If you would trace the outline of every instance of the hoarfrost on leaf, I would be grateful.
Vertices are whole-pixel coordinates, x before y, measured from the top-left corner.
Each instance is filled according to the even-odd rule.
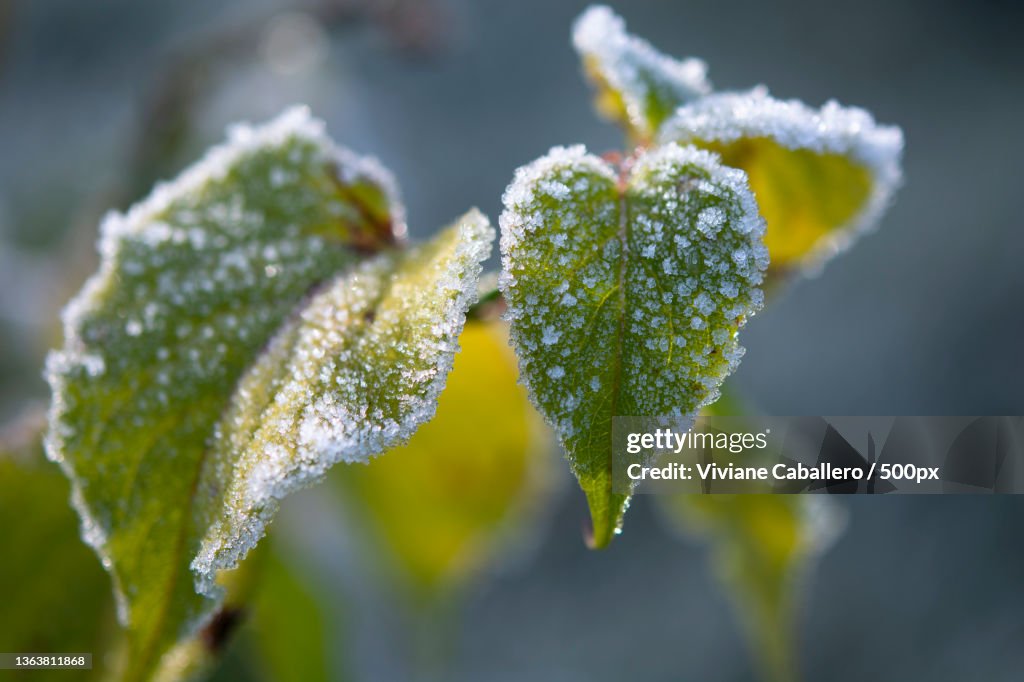
[[[394,253],[405,232],[403,213],[391,176],[376,162],[335,146],[304,108],[293,108],[262,127],[232,127],[227,144],[211,149],[202,160],[125,213],[110,213],[100,228],[101,267],[64,311],[64,347],[48,357],[46,375],[53,392],[46,449],[72,480],[72,500],[81,518],[83,539],[94,547],[113,578],[120,619],[127,629],[125,680],[146,679],[175,644],[192,635],[210,614],[218,601],[198,594],[189,565],[212,526],[235,531],[215,494],[228,483],[223,440],[235,432],[219,420],[234,400],[251,403],[268,390],[247,378],[234,398],[235,387],[276,335],[275,350],[293,333],[306,361],[295,366],[310,385],[343,376],[342,348],[312,343],[313,324],[326,341],[335,339],[345,324],[378,329],[390,322],[395,332],[391,351],[407,362],[380,369],[403,392],[371,407],[342,401],[342,395],[324,389],[312,395],[300,418],[302,445],[299,479],[323,462],[364,456],[400,439],[432,412],[432,397],[443,383],[464,306],[476,289],[477,259],[486,249],[488,227],[475,215],[439,244],[450,246],[451,259],[429,259],[441,246],[406,257]],[[253,466],[248,489],[262,502],[265,522],[272,498],[294,483],[288,461],[268,437],[263,459]],[[411,312],[410,325],[430,323],[429,334],[411,325],[403,337],[393,317],[402,312],[393,295],[407,290],[416,262],[422,262],[418,280],[428,293],[408,296],[425,307]],[[356,272],[352,290],[339,293],[337,275],[378,254]],[[376,420],[376,430],[331,430],[333,421]],[[262,526],[248,524],[236,546],[253,545]],[[205,594],[216,594],[210,574],[200,572]],[[394,305],[376,310],[368,305],[377,300]],[[331,309],[335,299],[349,307]]]
[[[459,339],[460,347],[433,420],[419,428],[407,445],[392,449],[371,466],[348,466],[330,473],[327,484],[335,484],[339,499],[361,527],[374,534],[379,559],[401,586],[422,598],[466,586],[501,557],[523,548],[551,491],[550,435],[520,385],[514,352],[508,347],[507,326],[494,320],[469,319]]]
[[[282,331],[240,383],[234,402],[216,429],[214,440],[199,479],[198,508],[207,512],[199,527],[206,529],[200,550],[192,565],[201,592],[215,595],[217,570],[233,568],[262,535],[282,496],[320,480],[328,468],[337,462],[362,462],[409,439],[419,425],[432,418],[452,365],[469,306],[477,300],[481,264],[490,254],[494,231],[484,216],[474,209],[429,243],[405,253],[385,253],[328,283]]]
[[[661,123],[679,106],[709,93],[712,88],[706,77],[706,64],[698,59],[676,60],[659,52],[646,41],[626,32],[624,20],[606,6],[590,6],[576,21],[573,28],[573,43],[583,62],[585,71],[597,90],[597,107],[602,114],[624,126],[637,141],[650,141],[656,134]]]
[[[876,226],[901,182],[902,131],[897,127],[878,125],[867,111],[853,107],[844,107],[832,100],[817,111],[796,100],[783,101],[772,98],[762,86],[745,93],[717,93],[679,108],[662,126],[658,142],[690,144],[717,152],[725,165],[743,169],[748,175],[761,212],[767,223],[765,242],[771,254],[773,271],[806,266],[812,271],[853,242],[860,234]]]
[[[717,398],[719,385],[740,360],[736,332],[761,305],[760,286],[768,258],[761,242],[764,227],[743,171],[723,167],[712,153],[671,143],[639,157],[623,179],[609,163],[585,152],[583,147],[555,148],[546,156],[518,170],[504,197],[505,209],[501,216],[502,286],[521,372],[535,405],[555,428],[590,504],[595,546],[606,545],[620,524],[628,498],[611,491],[611,421],[614,416],[692,415]],[[559,303],[569,293],[584,321],[576,326]],[[540,189],[555,182],[575,188],[573,194],[564,200]],[[717,231],[713,239],[701,229],[708,215],[716,215]],[[556,248],[552,235],[567,235],[564,245]],[[756,255],[740,260],[731,256],[741,250]]]

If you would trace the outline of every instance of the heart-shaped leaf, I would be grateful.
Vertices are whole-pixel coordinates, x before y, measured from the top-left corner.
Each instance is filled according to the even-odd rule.
[[[646,41],[626,32],[624,21],[606,6],[591,6],[576,20],[573,30],[573,43],[582,60],[586,74],[596,89],[596,106],[600,113],[623,126],[636,143],[647,143],[655,136],[661,124],[679,106],[709,93],[712,87],[706,78],[706,63],[696,58],[677,60],[660,53]]]
[[[578,147],[553,149],[547,156],[519,170],[504,197],[505,209],[501,218],[503,267],[502,289],[506,298],[521,371],[535,404],[556,430],[588,500],[593,523],[593,545],[605,546],[620,525],[628,497],[612,492],[612,418],[616,416],[690,416],[717,397],[720,383],[736,366],[743,352],[737,342],[738,330],[763,302],[759,286],[768,258],[760,238],[764,227],[742,171],[722,167],[708,152],[670,144],[640,157],[621,179],[611,165]]]
[[[120,618],[129,635],[124,680],[148,679],[166,652],[195,633],[219,601],[214,570],[234,564],[258,539],[279,495],[312,477],[310,470],[356,454],[368,455],[400,439],[432,412],[432,396],[443,384],[465,308],[476,289],[478,261],[489,250],[490,229],[478,215],[413,255],[400,255],[391,250],[405,231],[392,180],[377,164],[336,148],[303,109],[294,109],[262,128],[236,127],[229,142],[125,214],[111,214],[102,224],[100,269],[65,311],[65,347],[49,357],[47,373],[53,392],[47,450],[72,480],[72,499],[82,519],[84,539],[95,548],[114,580]],[[302,428],[298,450],[271,450],[272,436],[254,429],[262,399],[274,400],[281,429],[290,414]],[[328,381],[371,374],[374,380],[332,391]],[[308,402],[300,403],[284,373],[295,369],[294,382],[306,382]],[[367,352],[363,373],[345,374],[354,364],[351,343]],[[391,418],[359,431],[344,419]],[[344,279],[336,276],[377,252],[382,253]],[[423,309],[407,321],[395,318],[415,302]],[[251,450],[227,451],[243,441]],[[285,355],[291,343],[302,356]],[[258,385],[261,376],[277,383]]]
[[[767,225],[765,242],[770,252],[773,272],[820,265],[878,223],[901,179],[900,160],[904,138],[899,128],[877,125],[870,114],[859,108],[845,108],[832,101],[817,111],[800,102],[773,100],[762,87],[747,93],[715,94],[681,108],[664,124],[658,140],[692,145],[718,152],[724,164],[745,170]]]

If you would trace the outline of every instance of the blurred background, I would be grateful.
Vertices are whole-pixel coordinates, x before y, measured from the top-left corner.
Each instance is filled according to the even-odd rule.
[[[94,239],[102,212],[126,207],[216,143],[230,121],[268,119],[292,102],[306,102],[340,144],[379,157],[398,177],[414,237],[425,237],[475,204],[497,222],[501,196],[515,169],[557,144],[583,143],[597,153],[620,148],[621,132],[597,118],[568,37],[572,20],[588,3],[554,0],[375,0],[269,1],[0,0],[0,423],[48,394],[39,372],[47,349],[59,343],[58,309],[95,267]],[[741,89],[763,82],[778,97],[863,106],[906,132],[905,184],[879,230],[826,267],[819,277],[797,282],[745,328],[746,357],[730,385],[759,410],[776,415],[988,415],[1024,413],[1022,195],[1016,165],[1024,154],[1024,5],[1008,0],[860,0],[853,2],[719,0],[613,2],[635,32],[670,54],[704,58],[716,89]],[[411,680],[410,668],[437,666],[445,680],[752,680],[756,673],[727,597],[717,588],[702,542],[674,532],[641,496],[630,510],[624,535],[605,553],[588,552],[580,538],[586,507],[574,483],[564,481],[523,540],[461,589],[457,617],[404,608],[379,565],[365,561],[344,504],[319,488],[288,502],[277,524],[282,554],[335,624],[323,632],[334,679]],[[1024,498],[896,497],[839,500],[846,528],[807,576],[798,634],[806,679],[1019,680],[1024,673]],[[223,679],[259,679],[240,653],[220,674]]]

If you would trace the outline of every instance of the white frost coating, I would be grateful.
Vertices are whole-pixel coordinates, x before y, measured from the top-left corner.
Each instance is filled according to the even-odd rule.
[[[433,418],[456,353],[467,310],[477,299],[482,263],[490,254],[494,230],[483,215],[474,209],[457,223],[452,246],[423,265],[413,256],[385,254],[363,264],[319,294],[277,338],[239,386],[239,406],[223,419],[216,448],[231,454],[214,463],[213,477],[228,481],[222,501],[192,563],[197,590],[214,598],[221,593],[214,580],[218,571],[233,568],[260,539],[284,495],[318,481],[332,465],[341,462],[362,462],[409,439],[421,424]],[[272,385],[263,405],[245,402],[265,385],[269,377]],[[394,352],[390,368],[373,365],[383,352]],[[429,285],[415,278],[421,265],[429,275]],[[396,416],[380,406],[391,401],[398,405]],[[414,270],[403,273],[406,258]],[[246,427],[258,424],[255,435]]]
[[[705,191],[720,193],[724,188],[739,202],[740,210],[732,226],[733,230],[750,238],[750,250],[755,254],[756,267],[743,270],[743,277],[751,281],[758,280],[768,264],[768,254],[760,239],[764,234],[766,226],[758,211],[755,198],[749,188],[747,174],[742,170],[723,166],[717,154],[691,146],[669,142],[640,157],[632,172],[636,175],[642,171],[649,172],[655,177],[678,166],[693,165],[706,169],[709,173],[709,179],[700,183]],[[698,230],[717,229],[725,225],[725,214],[720,206],[703,209],[698,215]]]
[[[578,475],[592,481],[606,474],[608,452],[602,450],[609,414],[689,416],[718,397],[718,385],[737,365],[743,352],[737,341],[737,329],[763,304],[760,289],[769,255],[762,241],[765,227],[743,171],[722,166],[715,153],[670,143],[638,156],[621,178],[615,167],[579,147],[556,147],[546,156],[518,170],[503,199],[505,209],[500,217],[503,273],[500,284],[508,305],[506,317],[511,323],[511,339],[518,356],[521,379],[541,413],[554,426]],[[569,199],[560,198],[562,185],[573,189]]]
[[[503,202],[506,207],[532,204],[545,179],[562,170],[570,169],[584,173],[593,173],[603,176],[614,183],[616,177],[615,172],[608,163],[598,157],[588,153],[584,145],[574,145],[569,147],[559,146],[552,147],[546,155],[516,170],[513,181],[503,193]],[[498,218],[501,231],[501,249],[503,254],[507,253],[512,245],[525,237],[527,233],[540,227],[539,222],[506,211]],[[504,292],[508,286],[511,269],[503,256],[503,268],[499,280],[499,285]],[[576,192],[586,188],[576,187]]]
[[[363,177],[380,186],[388,199],[393,232],[399,238],[405,233],[404,212],[393,177],[374,159],[361,157],[336,145],[326,136],[323,123],[311,117],[307,107],[296,105],[262,126],[236,125],[229,128],[227,143],[211,148],[201,160],[184,171],[175,180],[158,184],[148,196],[125,213],[109,212],[101,222],[98,248],[101,258],[100,268],[62,311],[65,345],[62,350],[51,352],[47,359],[45,374],[53,395],[49,412],[50,427],[43,441],[48,458],[59,463],[71,482],[71,501],[81,520],[81,537],[92,546],[113,578],[120,622],[130,627],[128,602],[122,577],[108,547],[110,543],[102,513],[92,513],[72,463],[65,458],[67,443],[76,435],[64,418],[77,405],[68,402],[68,379],[79,367],[95,380],[104,377],[110,363],[123,363],[124,357],[98,354],[96,340],[88,341],[81,336],[82,321],[102,309],[112,287],[118,286],[118,268],[123,268],[122,274],[138,275],[138,263],[123,256],[129,240],[156,248],[167,242],[187,240],[198,254],[208,247],[220,248],[219,244],[206,244],[210,237],[199,229],[174,229],[158,218],[178,202],[200,193],[210,184],[222,179],[248,155],[297,141],[308,142],[314,157],[335,165],[343,180]],[[178,288],[179,282],[170,277],[171,287],[162,278],[157,281],[159,294],[169,293],[183,300],[222,282],[198,281],[185,282],[192,289]],[[157,320],[129,319],[122,328],[126,336],[145,346],[146,340],[139,336]],[[235,221],[240,230],[250,227],[253,219],[236,205],[209,208],[223,210],[225,222]],[[193,366],[205,370],[220,364],[218,355],[196,358]],[[232,257],[237,256],[239,272],[250,260],[249,253],[224,253],[223,265],[228,266]],[[158,267],[162,256],[156,254],[146,266]],[[271,176],[272,185],[291,179]],[[318,238],[311,237],[303,246],[316,246]],[[179,338],[189,333],[187,325],[179,330]],[[286,254],[293,263],[303,254]],[[157,382],[166,383],[164,373],[159,373]],[[161,309],[153,302],[154,318]],[[248,282],[236,276],[239,287]],[[265,272],[269,278],[277,274],[274,270]],[[230,270],[225,266],[222,273],[227,278]],[[164,360],[169,351],[161,347]],[[209,326],[202,331],[211,335]]]
[[[761,86],[744,93],[718,93],[681,107],[662,125],[659,143],[698,141],[728,143],[744,138],[769,138],[785,148],[845,155],[864,165],[872,175],[872,190],[867,202],[857,215],[810,255],[809,264],[813,269],[846,248],[863,233],[877,227],[879,220],[902,181],[901,160],[904,141],[900,127],[877,124],[870,113],[858,107],[843,107],[832,99],[818,111],[797,100],[784,101],[772,98],[765,87]]]
[[[97,246],[101,259],[100,270],[88,280],[82,290],[65,308],[62,314],[65,338],[70,343],[84,311],[93,305],[103,286],[112,276],[118,253],[126,236],[151,237],[155,243],[166,241],[169,227],[156,219],[176,201],[198,191],[209,182],[222,179],[241,158],[259,150],[282,145],[293,139],[308,141],[318,148],[325,162],[336,161],[343,181],[351,181],[357,178],[367,178],[380,185],[388,196],[395,237],[402,238],[407,232],[404,209],[394,176],[373,157],[363,157],[335,144],[326,133],[323,121],[312,117],[307,106],[297,105],[287,109],[272,121],[256,126],[246,123],[236,123],[227,128],[227,142],[209,149],[201,160],[192,165],[172,181],[158,182],[149,195],[124,213],[112,211],[105,215],[100,226],[100,235]]]
[[[381,185],[385,190],[395,209],[402,209],[399,194],[393,175],[373,157],[364,157],[334,143],[326,133],[323,121],[312,117],[308,108],[301,104],[287,109],[278,116],[265,124],[236,123],[227,128],[227,142],[209,149],[201,160],[191,166],[172,181],[158,183],[145,199],[131,207],[126,214],[111,212],[102,221],[99,249],[102,256],[110,256],[120,236],[158,229],[159,223],[154,222],[154,218],[165,212],[173,202],[195,192],[212,180],[222,179],[242,157],[264,149],[281,146],[293,139],[308,141],[320,149],[324,162],[337,161],[342,181],[350,182],[360,178],[368,178]],[[404,232],[404,214],[400,210],[396,218],[396,231]]]
[[[661,53],[645,40],[627,33],[624,20],[605,5],[590,6],[574,23],[572,36],[574,46],[581,55],[597,60],[601,73],[611,87],[622,95],[631,121],[638,121],[643,119],[642,108],[651,88],[650,77],[656,77],[660,86],[671,89],[680,101],[687,101],[711,93],[711,85],[706,76],[708,66],[702,60],[694,58],[676,60]]]

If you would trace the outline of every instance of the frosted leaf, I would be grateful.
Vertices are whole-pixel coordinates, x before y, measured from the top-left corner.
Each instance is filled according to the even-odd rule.
[[[233,404],[219,424],[199,478],[197,508],[203,512],[201,548],[192,564],[200,591],[216,596],[216,571],[233,568],[257,542],[285,494],[320,480],[331,465],[340,462],[362,462],[409,439],[419,425],[431,419],[451,368],[469,306],[477,300],[481,263],[489,256],[495,232],[483,215],[473,210],[428,244],[405,253],[384,253],[329,283],[282,331],[240,383]]]
[[[214,603],[196,595],[188,567],[198,478],[213,431],[240,377],[312,288],[365,257],[397,243],[405,229],[391,178],[376,163],[334,146],[304,108],[293,108],[264,126],[234,126],[226,144],[211,149],[203,159],[126,212],[107,215],[100,229],[100,268],[63,312],[65,346],[48,357],[46,375],[53,393],[46,446],[49,457],[60,463],[72,482],[72,500],[82,520],[82,537],[95,548],[113,578],[120,619],[128,631],[126,680],[145,677],[178,639],[192,632]]]
[[[862,233],[875,227],[901,181],[902,132],[898,127],[877,125],[869,112],[830,101],[817,111],[798,101],[774,100],[763,87],[748,92],[716,94],[680,108],[662,127],[659,141],[692,144],[719,153],[724,164],[745,170],[767,223],[765,243],[771,254],[773,271],[808,266],[812,271],[853,242]]]
[[[508,344],[507,326],[499,322],[469,319],[459,339],[460,348],[434,418],[419,429],[407,445],[393,449],[370,466],[338,467],[328,477],[328,490],[333,482],[339,503],[345,506],[356,525],[373,530],[376,558],[386,573],[419,598],[429,598],[462,587],[495,565],[495,559],[521,548],[522,540],[531,541],[538,510],[545,508],[552,489],[550,435],[519,384],[515,356]]]
[[[620,524],[628,497],[611,493],[611,417],[616,416],[691,415],[716,398],[718,386],[738,363],[737,331],[762,302],[759,289],[767,257],[733,258],[735,251],[762,253],[763,225],[743,171],[722,167],[712,153],[669,144],[639,158],[621,181],[614,167],[579,147],[552,149],[548,155],[520,169],[504,197],[505,209],[501,217],[502,285],[522,375],[535,404],[557,433],[590,504],[596,546],[607,544]],[[540,188],[555,182],[574,188],[571,197],[558,199]],[[701,229],[711,210],[718,230],[712,238]],[[576,300],[571,311],[560,304],[567,292]],[[558,247],[550,237],[560,234],[569,237]],[[576,326],[572,317],[578,313],[584,322]]]
[[[624,20],[606,6],[591,6],[576,21],[573,28],[573,43],[582,60],[587,74],[597,90],[597,107],[602,114],[624,126],[639,141],[647,141],[654,137],[661,123],[680,105],[705,95],[712,90],[706,76],[706,64],[698,59],[676,60],[659,52],[646,41],[626,32]]]

